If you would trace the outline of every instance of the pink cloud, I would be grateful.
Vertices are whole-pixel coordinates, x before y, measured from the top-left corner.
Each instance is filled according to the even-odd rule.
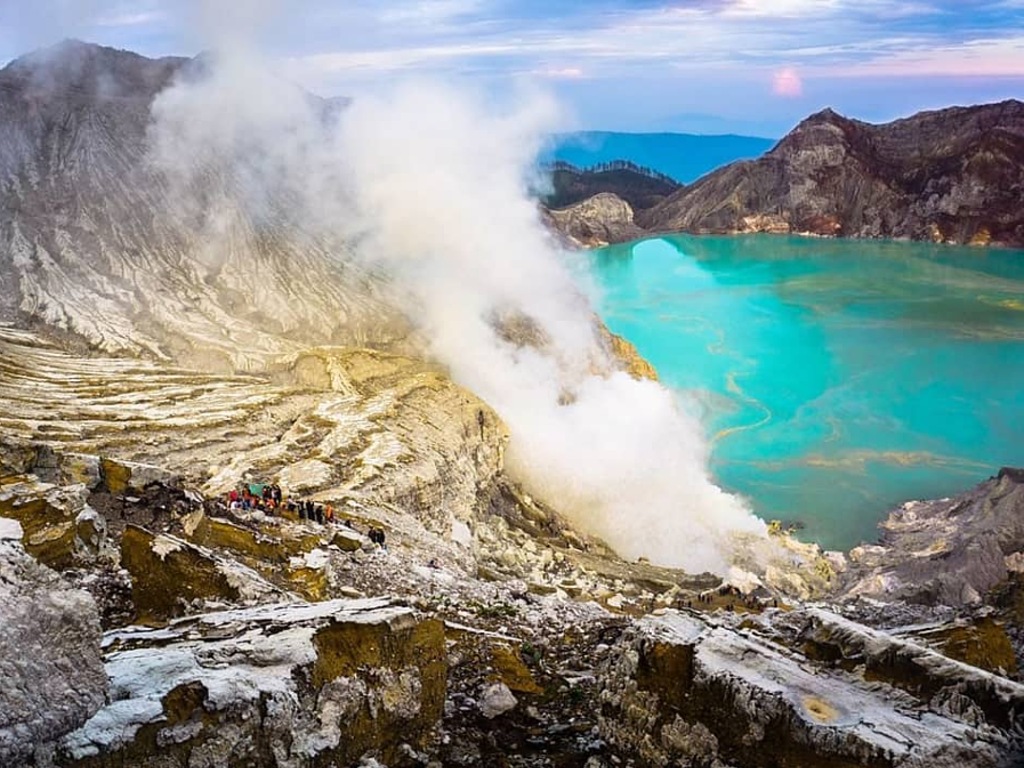
[[[794,68],[787,67],[777,71],[773,75],[772,90],[777,95],[786,98],[795,98],[801,96],[803,91],[803,84],[801,78]]]

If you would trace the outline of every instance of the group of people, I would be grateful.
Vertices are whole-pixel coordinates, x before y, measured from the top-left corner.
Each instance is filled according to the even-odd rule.
[[[280,486],[275,484],[243,484],[239,488],[233,489],[226,496],[227,507],[232,511],[248,511],[257,510],[267,514],[281,514],[285,512],[296,515],[301,519],[316,522],[322,525],[333,523],[337,520],[350,529],[356,530],[348,519],[339,520],[332,505],[319,503],[308,499],[299,499],[285,498]],[[380,527],[371,527],[367,533],[369,540],[386,550],[386,532]]]
[[[297,515],[301,519],[313,521],[323,524],[334,522],[336,513],[330,504],[322,504],[307,500],[297,500],[290,498],[285,500],[280,486],[273,484],[245,484],[240,489],[232,489],[227,496],[228,508],[233,511],[245,511],[256,510],[269,514],[286,512]]]

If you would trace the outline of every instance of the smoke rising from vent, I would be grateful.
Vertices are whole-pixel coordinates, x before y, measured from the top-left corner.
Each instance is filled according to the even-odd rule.
[[[208,60],[204,77],[185,78],[160,96],[153,107],[152,157],[184,201],[211,176],[228,176],[257,218],[285,217],[317,240],[337,243],[337,258],[358,260],[387,275],[394,292],[428,344],[427,353],[450,367],[453,378],[492,404],[511,429],[508,470],[532,492],[629,558],[646,556],[654,562],[698,571],[726,572],[738,537],[762,538],[765,527],[738,498],[720,491],[707,476],[707,451],[699,425],[678,407],[673,394],[655,382],[635,380],[621,371],[597,333],[593,314],[566,255],[553,243],[528,192],[541,138],[560,124],[559,108],[549,98],[527,89],[497,104],[482,95],[444,84],[421,82],[382,85],[380,92],[339,112],[273,77],[245,47],[233,46]]]

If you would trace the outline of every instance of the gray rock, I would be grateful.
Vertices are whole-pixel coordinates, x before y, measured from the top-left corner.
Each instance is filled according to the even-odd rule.
[[[479,710],[484,717],[492,719],[508,712],[515,708],[519,703],[506,684],[498,682],[486,686],[481,692],[478,701]]]
[[[932,606],[941,605],[955,607],[978,604],[989,590],[1006,580],[1009,574],[1008,564],[1018,552],[1024,551],[1024,471],[1004,468],[998,474],[967,492],[952,498],[922,502],[909,502],[894,510],[881,525],[882,537],[878,544],[859,547],[850,552],[850,565],[841,582],[839,596],[845,599],[864,597]]]
[[[804,615],[807,656],[795,649],[793,642],[776,643],[770,628],[739,630],[675,611],[641,620],[625,635],[602,674],[601,735],[625,753],[637,755],[643,765],[710,764],[717,760],[750,768],[784,765],[816,766],[855,765],[884,767],[925,765],[955,768],[1007,765],[1024,755],[1018,727],[1024,707],[1024,687],[999,676],[967,667],[911,642],[869,630],[820,609]]]
[[[61,737],[86,722],[103,704],[108,682],[100,655],[101,632],[96,604],[87,593],[67,588],[57,575],[28,556],[17,541],[5,537],[3,530],[10,532],[13,527],[5,525],[0,532],[0,697],[0,765],[13,767],[26,763],[35,753],[45,753]]]
[[[605,192],[596,195],[588,199],[562,209],[552,210],[548,214],[553,227],[576,245],[585,246],[594,246],[631,240],[643,236],[643,231],[634,221],[634,209],[616,194]]]

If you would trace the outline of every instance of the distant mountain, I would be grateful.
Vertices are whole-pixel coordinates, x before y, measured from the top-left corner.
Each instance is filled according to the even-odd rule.
[[[729,165],[676,192],[652,208],[637,213],[636,222],[647,231],[713,233],[769,231],[857,237],[887,237],[960,243],[1024,245],[1024,103],[1012,99],[1001,103],[926,112],[883,125],[865,123],[825,110],[807,118],[761,159]]]
[[[617,160],[626,160],[666,175],[683,184],[687,184],[718,168],[738,160],[757,158],[775,145],[775,139],[732,135],[702,135],[675,133],[644,133],[580,132],[555,136],[553,147],[547,153],[546,160],[560,160],[583,169]]]

